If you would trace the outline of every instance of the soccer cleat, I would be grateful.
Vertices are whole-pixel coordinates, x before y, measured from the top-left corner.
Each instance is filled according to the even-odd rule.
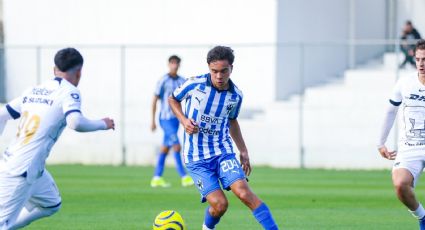
[[[187,176],[183,176],[181,179],[181,183],[183,187],[186,187],[194,185],[194,181],[193,180],[190,176],[186,175]]]
[[[171,184],[167,182],[161,177],[154,177],[151,181],[151,187],[155,188],[158,187],[166,188],[171,187]]]
[[[419,221],[420,230],[425,230],[425,217],[421,219]]]

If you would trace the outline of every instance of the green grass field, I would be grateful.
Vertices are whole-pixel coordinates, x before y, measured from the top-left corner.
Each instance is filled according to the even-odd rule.
[[[283,170],[267,168],[255,168],[250,178],[250,184],[255,192],[269,205],[281,229],[417,229],[417,223],[397,200],[392,189],[389,171],[342,171],[320,170]],[[148,167],[77,166],[72,166],[52,166],[48,167],[57,183],[63,197],[63,206],[60,212],[51,217],[34,223],[27,229],[151,229],[151,225],[156,214],[163,210],[174,209],[181,213],[186,222],[188,229],[201,229],[205,204],[200,204],[198,193],[194,187],[182,188],[174,169],[167,168],[165,175],[174,185],[171,189],[153,189],[148,186],[153,169]],[[261,229],[248,209],[239,202],[231,193],[227,192],[230,202],[229,209],[218,226],[218,230],[241,229]],[[418,193],[420,198],[424,197],[424,189],[419,184]]]

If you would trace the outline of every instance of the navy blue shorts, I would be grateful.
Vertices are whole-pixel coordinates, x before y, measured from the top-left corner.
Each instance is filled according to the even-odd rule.
[[[223,154],[204,160],[202,160],[186,164],[187,169],[195,183],[201,195],[202,202],[205,202],[207,195],[213,192],[222,188],[228,190],[230,190],[231,185],[238,180],[242,180],[246,178],[241,166],[239,162],[236,158],[236,154]]]
[[[178,138],[178,136],[179,122],[177,118],[171,118],[173,119],[164,120],[160,119],[160,125],[163,130],[164,134],[163,143],[164,146],[170,147],[174,145],[180,144]]]

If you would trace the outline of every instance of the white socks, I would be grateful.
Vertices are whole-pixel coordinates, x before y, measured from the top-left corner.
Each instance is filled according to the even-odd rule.
[[[418,208],[414,211],[409,210],[409,211],[415,218],[420,219],[424,218],[425,216],[425,210],[422,205],[420,202]]]
[[[60,207],[60,204],[58,207],[50,208],[42,208],[31,205],[26,205],[21,211],[16,221],[11,228],[12,229],[16,229],[24,227],[28,225],[32,222],[38,219],[45,217],[50,216],[59,211]]]
[[[208,228],[205,224],[204,224],[203,223],[202,230],[215,230],[213,229]]]

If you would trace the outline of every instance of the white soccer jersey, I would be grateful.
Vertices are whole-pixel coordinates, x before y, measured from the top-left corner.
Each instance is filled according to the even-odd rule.
[[[44,169],[46,159],[49,154],[51,149],[61,134],[66,125],[66,116],[73,112],[80,112],[81,99],[79,90],[73,85],[64,79],[56,78],[28,90],[20,97],[7,104],[6,107],[12,117],[20,120],[16,137],[6,150],[0,163],[0,171],[15,176],[26,176],[28,181],[32,181],[40,177]]]
[[[393,92],[389,102],[396,106],[400,106],[399,111],[399,118],[400,122],[399,129],[399,143],[398,147],[400,152],[410,152],[415,153],[415,150],[421,149],[425,150],[425,86],[419,81],[417,73],[416,74],[399,79],[393,91]],[[424,154],[425,152],[420,151],[419,154]]]
[[[242,93],[229,79],[230,85],[228,90],[221,91],[216,89],[211,83],[210,74],[206,74],[201,76],[195,77],[188,80],[180,87],[174,91],[173,95],[176,100],[181,101],[186,100],[186,104],[185,113],[186,117],[194,119],[199,126],[199,132],[195,134],[189,135],[185,133],[184,140],[183,151],[186,163],[207,159],[222,154],[234,154],[231,138],[229,132],[229,119],[237,119],[240,110],[242,101]]]

